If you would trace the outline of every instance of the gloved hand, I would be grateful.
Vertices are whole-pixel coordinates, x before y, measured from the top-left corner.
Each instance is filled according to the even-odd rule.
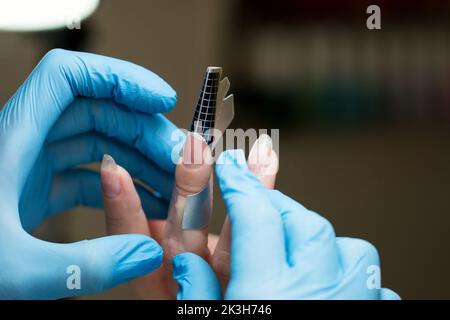
[[[143,207],[154,216],[165,217],[172,187],[174,166],[171,156],[176,141],[170,141],[175,126],[158,113],[171,110],[176,102],[176,95],[172,88],[154,73],[131,63],[97,55],[56,49],[49,52],[0,112],[0,298],[59,298],[99,292],[139,276],[146,274],[159,267],[162,259],[162,250],[155,241],[145,235],[120,235],[67,244],[50,243],[33,237],[28,232],[40,224],[46,217],[79,205],[101,206],[102,200],[100,177],[98,173],[79,168],[79,165],[101,160],[104,153],[112,154],[134,174],[160,194],[141,193]]]
[[[216,170],[220,187],[231,223],[231,274],[230,281],[225,293],[225,299],[398,299],[399,295],[388,289],[380,288],[378,251],[368,242],[357,239],[336,237],[332,226],[326,219],[304,207],[295,201],[278,191],[265,189],[254,175],[248,170],[243,150],[231,150],[223,153],[217,161]],[[178,299],[216,299],[221,297],[220,286],[214,273],[206,262],[192,253],[186,253],[176,256],[173,262],[174,277],[179,285]]]

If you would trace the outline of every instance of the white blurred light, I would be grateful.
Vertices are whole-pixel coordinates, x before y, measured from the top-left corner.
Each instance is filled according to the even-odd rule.
[[[99,0],[0,0],[0,30],[15,31],[41,31],[67,27],[68,29],[79,28],[81,21],[93,13],[99,4]]]

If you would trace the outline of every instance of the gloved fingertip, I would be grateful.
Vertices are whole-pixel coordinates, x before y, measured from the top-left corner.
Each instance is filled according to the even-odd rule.
[[[164,97],[164,108],[165,112],[168,112],[172,110],[175,106],[177,102],[177,94],[174,89],[173,89],[169,86],[167,93]]]
[[[222,153],[219,157],[216,162],[217,167],[222,169],[224,168],[228,168],[225,166],[231,166],[236,167],[242,169],[248,169],[247,164],[244,152],[242,149],[234,149],[230,150],[227,150],[223,152]]]
[[[179,285],[179,289],[177,295],[178,299],[221,299],[221,292],[220,285],[216,276],[207,262],[199,256],[189,252],[187,252],[175,256],[172,261],[173,273],[173,277]]]
[[[183,275],[187,272],[188,268],[187,262],[185,257],[190,255],[192,253],[183,253],[175,256],[172,261],[173,275],[173,276],[175,280],[178,278],[183,277]]]
[[[174,280],[181,279],[186,276],[190,276],[188,274],[194,270],[196,266],[204,267],[205,263],[207,266],[207,262],[204,259],[197,255],[190,252],[187,252],[176,255],[172,260],[173,274]]]
[[[170,111],[175,107],[177,100],[177,94],[175,90],[165,81],[161,78],[159,76],[155,75],[160,80],[157,82],[153,82],[151,85],[153,86],[152,93],[156,93],[153,97],[159,96],[159,105],[156,100],[153,104],[157,104],[159,112],[166,112]],[[155,85],[157,89],[155,91]],[[158,84],[160,86],[156,86]]]
[[[234,193],[236,192],[241,193],[254,192],[258,190],[258,187],[262,186],[260,181],[248,168],[245,156],[244,151],[240,149],[228,150],[222,153],[216,162],[216,173],[218,178],[219,186],[225,198],[228,193]]]
[[[125,242],[121,247],[119,246],[114,254],[115,264],[114,271],[114,283],[119,283],[128,281],[135,278],[149,273],[159,268],[162,263],[163,257],[163,251],[160,245],[153,239],[142,235],[122,235],[116,237],[124,237]]]
[[[218,177],[220,182],[224,181],[224,182],[228,181],[234,177],[241,176],[245,173],[251,173],[248,169],[244,152],[242,149],[236,149],[232,150],[227,150],[223,152],[219,157],[216,162],[216,173]]]

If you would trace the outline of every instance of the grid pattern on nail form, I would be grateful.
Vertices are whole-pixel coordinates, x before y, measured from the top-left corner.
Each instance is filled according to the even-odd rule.
[[[213,142],[212,129],[214,129],[217,100],[217,95],[221,73],[221,68],[208,68],[208,69],[202,83],[200,94],[198,98],[196,107],[190,130],[192,132],[200,133],[209,145]]]

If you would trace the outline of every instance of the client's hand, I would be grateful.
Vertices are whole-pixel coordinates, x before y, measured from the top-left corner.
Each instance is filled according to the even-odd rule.
[[[135,186],[132,179],[126,170],[120,166],[116,164],[112,157],[105,155],[102,162],[101,172],[103,195],[103,202],[106,220],[106,230],[108,235],[125,234],[142,234],[153,237],[160,245],[164,236],[165,224],[165,220],[147,220],[146,216],[142,208],[138,192],[149,192],[139,186]],[[176,296],[176,287],[170,285],[173,281],[172,276],[162,266],[159,269],[145,276],[133,280],[130,284],[136,295],[143,299],[174,299]],[[209,235],[208,244],[210,251],[213,252],[216,245],[218,237],[214,235]]]

